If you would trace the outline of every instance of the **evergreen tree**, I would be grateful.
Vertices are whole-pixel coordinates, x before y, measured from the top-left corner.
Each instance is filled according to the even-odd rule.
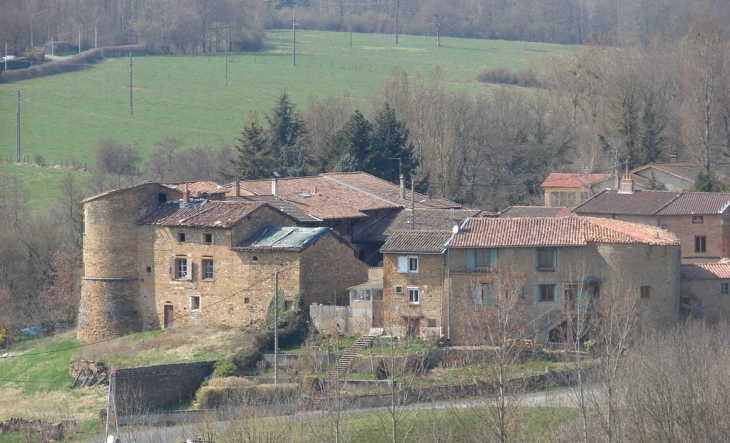
[[[716,177],[713,173],[702,171],[698,173],[698,174],[690,190],[694,192],[725,192],[728,190],[728,186]]]
[[[362,170],[388,181],[395,183],[399,183],[400,168],[407,182],[410,182],[410,177],[419,162],[414,157],[412,145],[408,143],[409,132],[404,122],[397,120],[395,111],[387,103],[376,115],[370,139],[371,147],[362,165]]]
[[[236,171],[238,179],[247,179],[251,180],[265,178],[271,176],[273,165],[273,160],[269,147],[269,143],[264,129],[258,122],[258,116],[255,111],[251,111],[248,116],[246,124],[238,141],[240,143],[235,146],[239,153],[238,158],[233,161]]]
[[[312,159],[309,152],[310,142],[304,120],[297,111],[287,92],[282,92],[271,112],[271,116],[265,116],[269,127],[268,132],[271,158],[274,160],[273,169],[287,176],[307,175],[312,164]]]
[[[336,133],[327,135],[325,139],[324,153],[321,159],[321,163],[325,171],[345,171],[362,170],[364,164],[367,158],[371,157],[371,147],[370,138],[372,130],[372,126],[357,109],[347,122]]]

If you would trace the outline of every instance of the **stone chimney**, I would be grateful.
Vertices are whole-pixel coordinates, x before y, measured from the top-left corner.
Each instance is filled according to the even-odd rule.
[[[183,201],[187,203],[189,201],[190,197],[188,183],[185,183],[183,194]]]
[[[274,177],[271,181],[271,191],[272,195],[277,196],[278,196],[278,178]]]
[[[405,199],[405,176],[402,174],[400,174],[400,199]]]
[[[619,193],[626,194],[633,194],[635,190],[634,181],[628,173],[622,177],[619,190]]]

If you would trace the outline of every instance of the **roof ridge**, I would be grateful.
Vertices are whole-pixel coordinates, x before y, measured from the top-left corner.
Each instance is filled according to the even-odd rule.
[[[655,211],[652,215],[655,215],[662,210],[670,205],[674,202],[681,196],[685,194],[684,192],[679,192],[677,195],[668,202],[666,203],[661,207]]]
[[[367,195],[385,202],[394,206],[395,207],[406,207],[394,203],[388,200],[376,195],[369,192],[363,190],[354,186],[324,175],[326,173],[321,174],[322,178],[323,178],[334,182],[350,188]],[[376,178],[378,177],[372,176]]]

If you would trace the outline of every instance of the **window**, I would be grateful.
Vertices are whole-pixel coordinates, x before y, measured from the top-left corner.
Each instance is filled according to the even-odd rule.
[[[213,267],[213,259],[211,258],[203,258],[202,263],[202,279],[205,280],[211,280],[214,278]]]
[[[213,241],[213,234],[211,233],[204,233],[203,236],[203,242],[207,244],[211,244]]]
[[[488,283],[482,283],[476,288],[475,301],[475,305],[479,306],[483,306],[492,303],[491,292],[490,287]]]
[[[695,236],[695,252],[698,253],[702,253],[706,252],[706,237],[704,236]]]
[[[558,191],[554,191],[550,193],[550,206],[555,207],[570,207],[575,206],[575,199],[576,195],[575,192]]]
[[[411,304],[420,304],[419,288],[415,287],[409,287],[408,290],[408,303]]]
[[[192,267],[191,260],[186,257],[175,257],[172,264],[171,269],[171,275],[173,279],[184,280],[192,280]]]
[[[181,242],[185,242],[186,238],[185,233],[181,232],[179,233],[178,234],[178,241]]]
[[[250,298],[246,297],[244,299],[244,304],[250,304]]]
[[[358,301],[370,301],[371,299],[371,290],[369,289],[357,289],[353,290],[353,300]]]
[[[419,261],[418,256],[398,256],[398,273],[419,273]]]
[[[152,270],[151,267],[147,266],[149,267],[146,267],[146,271],[148,274],[151,273]]]
[[[557,297],[556,294],[557,288],[557,284],[542,284],[538,286],[538,302],[555,302]]]
[[[469,248],[466,250],[467,260],[467,269],[489,269],[494,266],[497,260],[497,249],[477,249]]]
[[[580,195],[580,203],[582,203],[590,199],[591,197],[590,192],[581,192]]]
[[[537,251],[537,262],[536,266],[538,271],[554,271],[557,266],[557,248],[538,248]]]
[[[190,299],[190,304],[191,310],[199,310],[200,308],[200,297],[198,296],[191,296]]]
[[[253,256],[251,260],[253,263],[257,263],[258,262],[258,258],[257,256]]]
[[[396,286],[395,288],[395,292],[399,294],[402,294],[403,292],[403,286]]]
[[[692,223],[699,224],[703,223],[704,221],[704,220],[703,216],[692,216]]]
[[[730,294],[730,283],[721,283],[720,286],[720,294],[722,295],[726,295]]]
[[[651,286],[641,286],[640,289],[640,298],[645,299],[649,299],[651,295]]]

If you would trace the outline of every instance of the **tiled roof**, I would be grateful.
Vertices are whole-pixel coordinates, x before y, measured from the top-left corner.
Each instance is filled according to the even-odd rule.
[[[181,208],[179,202],[169,202],[160,206],[157,210],[139,220],[139,225],[153,225],[187,227],[223,228],[229,228],[235,225],[242,219],[267,204],[263,202],[236,202],[214,201],[203,201],[202,204],[190,203]]]
[[[677,237],[668,231],[650,226],[625,222],[617,220],[585,217],[558,217],[556,218],[499,218],[493,219],[477,218],[467,220],[459,233],[454,236],[449,243],[449,247],[459,248],[478,247],[516,247],[539,246],[580,246],[589,243],[636,243],[654,245],[680,245]]]
[[[331,231],[329,228],[320,227],[316,228],[292,227],[284,227],[270,226],[246,239],[238,243],[231,249],[235,251],[273,251],[298,252],[304,249],[310,245],[317,239]]]
[[[391,212],[379,219],[374,220],[353,234],[353,242],[383,242],[391,235],[398,231],[414,230],[421,231],[450,230],[455,224],[460,225],[466,218],[475,216],[481,212],[477,210],[423,209],[416,209],[414,215],[410,208]],[[413,223],[413,229],[410,228]]]
[[[707,263],[703,264],[681,264],[681,279],[730,279],[730,263]]]
[[[682,178],[689,181],[694,181],[700,170],[698,166],[691,162],[670,162],[668,163],[651,163],[633,170],[630,172],[640,172],[644,170],[654,168]]]
[[[410,189],[406,189],[405,194],[405,199],[400,199],[400,186],[366,173],[362,172],[342,172],[338,173],[325,173],[321,175],[325,178],[343,184],[350,186],[355,189],[362,191],[403,207],[410,207],[411,203],[411,193]],[[432,198],[417,192],[413,197],[413,201],[416,209],[426,208],[437,209],[461,208],[461,205],[447,199],[441,198]],[[407,188],[411,184],[406,184]]]
[[[186,183],[189,193],[192,195],[215,194],[226,193],[226,188],[212,181],[195,181],[197,182],[181,183],[176,183],[162,184],[162,186],[182,193],[185,189]]]
[[[564,217],[573,215],[570,208],[539,206],[512,206],[499,213],[498,217],[502,218],[545,217]]]
[[[137,184],[108,191],[86,198],[80,202],[83,204],[113,194],[124,192],[128,190],[143,187],[151,186],[155,187],[159,187],[160,185],[159,183],[147,182]]]
[[[453,234],[452,231],[399,231],[390,236],[380,250],[383,253],[397,253],[401,252],[414,253],[442,253],[445,249],[445,244]]]
[[[611,177],[611,174],[591,174],[569,173],[550,173],[541,185],[542,188],[583,188],[602,181]]]
[[[660,191],[646,191],[638,190],[633,193],[621,193],[617,190],[604,190],[582,204],[573,209],[573,212],[577,214],[613,214],[636,215],[651,215],[655,214],[682,194],[680,192]]]
[[[260,202],[264,202],[295,219],[300,223],[311,224],[315,224],[321,222],[321,220],[309,214],[296,205],[272,195],[255,195],[253,196],[246,196],[236,197],[230,196],[226,197],[227,201],[235,202],[239,201]]]
[[[730,193],[687,192],[682,194],[670,204],[658,212],[659,215],[681,215],[704,214],[722,214],[730,205]]]

